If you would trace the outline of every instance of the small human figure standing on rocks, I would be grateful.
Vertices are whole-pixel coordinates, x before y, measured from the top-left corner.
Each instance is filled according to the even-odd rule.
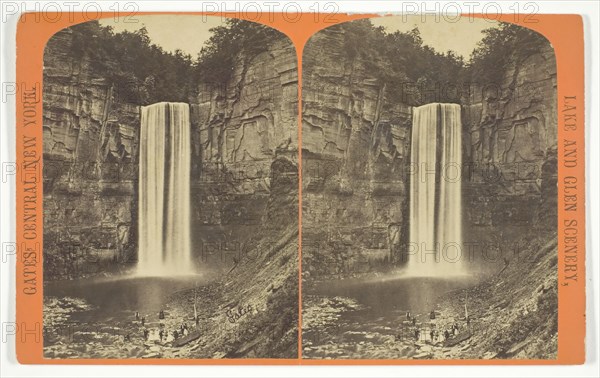
[[[142,326],[145,326],[145,319],[146,321],[145,316],[141,318],[141,322]]]
[[[140,321],[139,320],[140,316],[139,318],[139,313],[137,310],[135,313],[135,317],[136,321]]]
[[[165,320],[165,315],[163,310],[160,310],[159,315],[159,319],[163,320],[164,318]]]

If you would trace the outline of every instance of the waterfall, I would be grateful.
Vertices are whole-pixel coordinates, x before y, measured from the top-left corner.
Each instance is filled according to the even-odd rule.
[[[461,141],[461,105],[432,103],[413,109],[413,117],[411,151],[411,161],[412,173],[410,183],[410,244],[408,254],[408,274],[420,276],[443,276],[463,274],[462,265],[467,254],[463,254],[462,233],[461,156],[462,152]]]
[[[191,156],[189,108],[188,104],[163,102],[141,107],[141,119],[139,164],[138,237],[138,274],[147,276],[164,275],[178,275],[192,273],[192,263],[190,241],[190,162]]]

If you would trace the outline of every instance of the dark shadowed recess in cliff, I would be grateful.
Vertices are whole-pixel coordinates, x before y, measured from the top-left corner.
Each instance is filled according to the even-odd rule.
[[[127,31],[115,33],[110,26],[102,26],[96,21],[85,22],[63,30],[52,38],[60,39],[60,34],[71,35],[72,41],[70,54],[72,58],[89,60],[96,75],[106,79],[113,85],[120,102],[138,105],[146,105],[162,101],[185,102],[197,94],[199,82],[216,85],[225,85],[229,80],[239,59],[250,59],[267,50],[267,43],[286,36],[273,29],[256,23],[234,19],[227,19],[223,25],[210,29],[212,35],[198,55],[194,57],[178,49],[172,54],[152,42],[145,27],[133,32]]]

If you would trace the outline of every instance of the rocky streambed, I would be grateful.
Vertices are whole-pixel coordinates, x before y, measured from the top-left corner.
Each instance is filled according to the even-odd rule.
[[[543,243],[547,238],[535,238],[531,241],[526,260],[513,259],[497,272],[480,279],[452,281],[410,278],[404,279],[369,279],[330,281],[321,282],[305,289],[303,299],[303,357],[311,359],[556,359],[557,341],[557,279],[555,274],[548,274],[556,269],[556,239]]]
[[[44,301],[44,353],[47,358],[164,358],[183,356],[190,352],[183,348],[174,348],[174,331],[178,331],[178,337],[182,332],[181,327],[186,323],[187,334],[197,327],[194,317],[193,304],[188,308],[173,303],[179,291],[192,288],[202,300],[207,300],[207,279],[202,277],[189,277],[177,279],[156,278],[119,278],[88,280],[64,281],[47,285]],[[159,333],[164,334],[161,340]],[[160,316],[161,310],[164,316]]]
[[[447,358],[462,345],[448,346],[449,342],[454,336],[452,326],[457,325],[456,339],[463,336],[469,329],[463,317],[443,309],[436,302],[449,288],[464,287],[472,283],[466,279],[451,283],[447,280],[413,279],[380,279],[373,281],[355,280],[342,284],[322,283],[308,292],[303,299],[303,357],[311,359],[406,359]],[[445,338],[445,329],[452,333],[452,337]],[[332,296],[332,291],[345,294],[344,296]],[[415,290],[411,296],[410,291],[417,288],[422,290]],[[433,310],[435,319],[431,319]]]

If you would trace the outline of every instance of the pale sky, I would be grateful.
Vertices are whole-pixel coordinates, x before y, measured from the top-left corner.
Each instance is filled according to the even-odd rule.
[[[147,15],[139,16],[135,15],[129,18],[119,18],[116,23],[114,18],[101,19],[100,24],[105,25],[111,25],[116,33],[126,30],[135,31],[145,26],[152,42],[171,52],[180,49],[195,58],[211,34],[208,29],[224,24],[224,18],[216,16],[188,15]],[[481,30],[498,25],[495,21],[463,17],[456,22],[442,18],[436,21],[434,14],[425,16],[425,20],[420,16],[399,16],[371,18],[372,23],[376,26],[384,26],[389,33],[398,30],[404,32],[409,31],[416,26],[419,28],[424,43],[432,47],[439,52],[453,51],[467,59],[479,40],[483,37]]]
[[[208,29],[217,26],[222,25],[225,19],[217,16],[187,15],[135,15],[128,18],[119,18],[116,23],[114,18],[101,19],[100,23],[105,26],[112,26],[115,33],[121,32],[125,30],[130,31],[140,30],[145,25],[152,43],[162,47],[165,51],[173,52],[177,49],[181,50],[185,53],[190,54],[195,59],[206,41],[210,38],[211,34]]]
[[[387,32],[399,31],[404,32],[412,30],[415,26],[419,29],[424,44],[428,45],[439,52],[444,52],[451,50],[462,56],[467,60],[478,42],[483,38],[482,30],[493,27],[499,26],[497,22],[491,20],[476,18],[462,17],[455,22],[451,22],[450,15],[445,20],[443,16],[436,21],[435,15],[424,15],[425,21],[422,16],[402,16],[400,15],[375,18],[370,19],[375,26],[381,26],[385,27]]]

